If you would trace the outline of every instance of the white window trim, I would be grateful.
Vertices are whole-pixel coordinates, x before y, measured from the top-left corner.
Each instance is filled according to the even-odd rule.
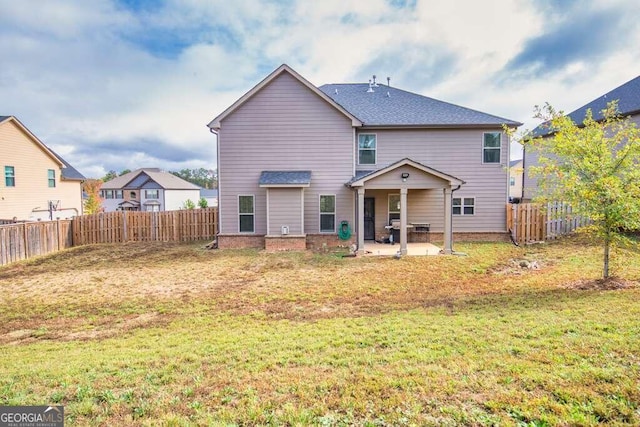
[[[55,169],[48,169],[47,172],[47,178],[48,182],[47,183],[49,188],[56,188],[56,178]],[[51,171],[52,173],[53,177],[49,176],[49,174]],[[53,185],[50,184],[53,183]]]
[[[337,198],[335,194],[319,194],[318,199],[319,204],[318,205],[318,213],[319,211],[318,217],[319,223],[318,222],[319,229],[320,234],[332,234],[336,233],[337,211]],[[332,231],[322,230],[322,223],[321,219],[322,215],[327,215],[332,213],[328,212],[321,212],[321,197],[332,196],[334,199],[334,209],[333,213],[334,219],[334,227]]]
[[[391,211],[389,208],[390,204],[390,200],[391,196],[398,196],[399,199],[400,197],[400,193],[389,193],[387,199],[387,221],[389,226],[390,224],[390,214],[393,213],[398,213],[396,214],[400,215],[400,209],[399,209],[396,211]]]
[[[378,144],[377,133],[360,133],[357,135],[356,142],[356,153],[357,163],[358,165],[369,166],[373,166],[377,165],[377,158]],[[364,164],[360,163],[360,158],[359,154],[360,150],[359,143],[360,136],[364,136],[365,135],[373,135],[375,138],[376,147],[375,150],[367,150],[370,151],[374,151],[374,163],[366,163]]]
[[[159,189],[145,189],[144,192],[145,190],[144,196],[145,194],[145,199],[152,200],[159,200],[160,198],[160,193]],[[157,197],[149,197],[149,195],[148,195],[150,191],[154,191],[157,193]]]
[[[238,225],[238,233],[247,234],[255,234],[256,227],[255,214],[255,194],[239,194],[237,197],[237,203]],[[249,215],[253,216],[253,231],[240,231],[240,215]],[[240,213],[240,197],[252,197],[253,213]]]
[[[475,216],[477,207],[476,202],[476,197],[460,196],[461,197],[456,197],[452,198],[452,212],[453,210],[453,200],[456,199],[460,199],[460,214],[452,213],[455,216]],[[464,208],[466,207],[473,207],[473,214],[465,214],[464,212]],[[473,199],[473,205],[465,205],[464,203],[464,199]]]
[[[483,132],[482,136],[481,149],[481,156],[482,164],[493,165],[500,165],[502,157],[502,132],[492,131],[494,132]],[[500,147],[493,147],[485,148],[485,134],[500,134]],[[499,150],[498,162],[485,162],[484,155],[485,149],[494,150]]]

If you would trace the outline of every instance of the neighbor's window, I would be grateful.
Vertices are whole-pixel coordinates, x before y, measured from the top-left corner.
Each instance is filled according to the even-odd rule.
[[[55,177],[55,170],[51,169],[48,169],[48,187],[53,188],[56,186]]]
[[[483,134],[483,163],[500,163],[501,151],[501,132],[487,132]]]
[[[515,177],[510,177],[510,186],[515,186]]]
[[[335,216],[336,212],[335,199],[335,195],[320,195],[320,232],[328,232],[332,233],[335,232]]]
[[[6,187],[15,187],[15,170],[13,166],[5,166],[5,183]]]
[[[115,190],[115,198],[118,199],[123,199],[123,191],[121,190]]]
[[[253,233],[255,229],[254,226],[255,219],[254,206],[254,195],[248,195],[242,196],[242,195],[238,197],[239,203],[238,211],[239,213],[239,232],[244,232]]]
[[[453,198],[452,205],[452,213],[455,215],[474,215],[475,211],[475,198],[471,197],[472,198]]]
[[[388,225],[391,225],[391,221],[400,219],[400,194],[389,194],[388,199]]]
[[[157,189],[153,190],[145,190],[145,198],[148,199],[159,199],[159,190]]]
[[[360,134],[358,137],[358,164],[363,165],[376,164],[376,134]]]
[[[131,191],[130,194],[130,198],[132,199],[136,199],[137,196],[135,191]]]
[[[102,190],[102,194],[103,198],[108,199],[113,199],[114,197],[114,191],[112,190]]]

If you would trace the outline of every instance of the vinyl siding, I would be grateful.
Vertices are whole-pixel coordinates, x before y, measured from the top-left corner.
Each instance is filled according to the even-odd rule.
[[[289,226],[289,234],[294,235],[298,235],[303,234],[302,223],[303,208],[302,203],[302,188],[268,188],[269,208],[269,235],[280,235],[282,226]]]
[[[190,199],[197,206],[198,201],[200,197],[200,193],[198,189],[192,190],[164,190],[160,195],[160,201],[163,205],[162,209],[167,211],[174,210],[178,210],[182,209],[184,202]],[[163,198],[163,194],[164,192],[164,200]]]
[[[422,190],[409,189],[407,197],[407,219],[408,223],[429,223],[432,231],[437,231],[442,232],[444,227],[444,206],[443,202],[444,198],[442,189]],[[388,198],[389,194],[399,194],[399,190],[366,190],[365,197],[375,197],[375,223],[376,235],[386,235],[391,233],[384,228],[388,223]]]
[[[219,165],[220,195],[219,206],[221,214],[220,233],[225,234],[238,233],[238,194],[255,194],[255,234],[267,234],[266,189],[258,186],[261,170],[312,170],[311,185],[305,189],[305,233],[319,233],[319,194],[336,194],[336,221],[347,220],[353,224],[354,218],[354,200],[352,191],[343,185],[351,179],[353,170],[353,128],[349,119],[286,72],[282,73],[222,121],[219,133]]]
[[[510,179],[512,176],[515,180],[515,185],[513,186],[509,185],[509,196],[513,198],[522,198],[523,178],[523,162],[521,161],[514,166],[510,168]]]
[[[362,129],[357,133],[375,133],[377,137],[377,164],[373,167],[369,165],[356,165],[359,170],[369,170],[383,167],[406,157],[439,171],[456,177],[466,182],[459,190],[454,193],[454,197],[476,197],[476,214],[472,216],[454,216],[453,227],[456,232],[506,232],[506,211],[505,207],[508,197],[508,137],[503,134],[501,140],[501,162],[497,164],[482,164],[483,133],[493,131],[498,133],[501,129],[489,130],[436,130],[432,129],[414,130],[374,130]],[[426,212],[430,211],[429,216],[442,217],[443,207],[443,198],[441,190],[434,190],[422,201],[416,201],[415,209]],[[432,222],[432,231],[442,231],[443,222],[420,220],[416,222]],[[407,215],[412,216],[410,207]],[[419,204],[427,204],[424,208]]]
[[[0,151],[2,155],[0,159],[0,218],[5,219],[17,218],[23,220],[29,219],[34,209],[41,210],[48,210],[48,200],[60,200],[59,209],[65,210],[63,216],[67,217],[72,212],[78,215],[82,215],[82,206],[81,185],[80,181],[65,181],[61,179],[61,166],[48,155],[25,133],[11,120],[0,125]],[[5,166],[13,166],[15,170],[15,187],[5,187]],[[55,170],[56,187],[52,188],[48,186],[48,169]]]

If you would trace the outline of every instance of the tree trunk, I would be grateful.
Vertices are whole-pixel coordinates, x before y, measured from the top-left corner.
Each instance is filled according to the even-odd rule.
[[[607,232],[605,238],[604,257],[604,261],[603,278],[606,279],[609,277],[609,261],[610,239],[610,235],[608,231]]]

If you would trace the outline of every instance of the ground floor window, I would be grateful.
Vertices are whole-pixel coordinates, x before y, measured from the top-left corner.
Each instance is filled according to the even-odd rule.
[[[326,232],[331,233],[335,232],[335,214],[336,212],[335,195],[320,195],[320,232]]]
[[[452,205],[452,210],[454,215],[475,215],[475,198],[471,197],[472,198],[453,198]]]
[[[400,220],[400,194],[388,194],[388,225],[391,225],[392,220]]]
[[[239,205],[238,203],[239,221],[239,232],[251,233],[255,232],[255,216],[254,195],[240,195],[238,197]]]

